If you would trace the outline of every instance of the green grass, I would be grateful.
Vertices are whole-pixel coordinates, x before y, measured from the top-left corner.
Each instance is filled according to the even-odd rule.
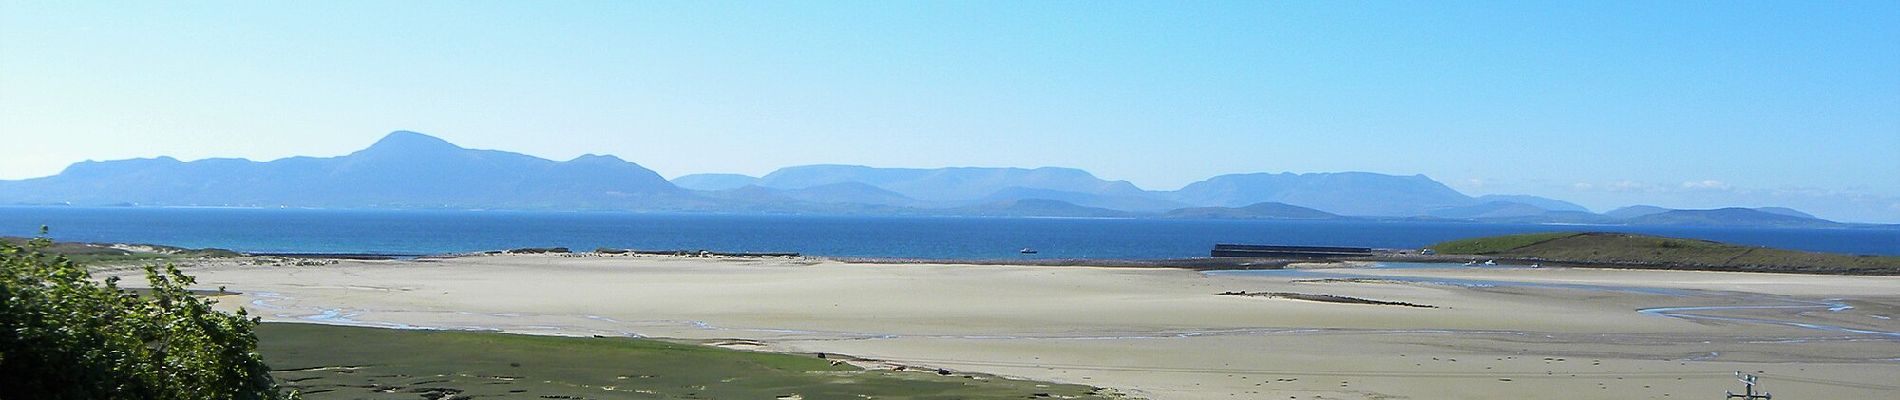
[[[767,399],[795,395],[807,399],[1026,399],[1042,395],[1088,399],[1112,398],[1088,386],[1043,383],[969,374],[939,375],[933,372],[865,370],[808,355],[740,351],[702,345],[643,339],[555,337],[478,332],[400,330],[266,322],[258,327],[259,349],[279,380],[304,393],[306,399],[440,399],[463,398],[545,399]]]
[[[1538,233],[1497,236],[1450,241],[1436,244],[1428,247],[1441,254],[1458,254],[1481,255],[1500,253],[1555,239],[1581,235],[1577,232],[1558,232],[1556,233]]]
[[[1598,265],[1647,268],[1737,271],[1878,275],[1900,275],[1900,257],[1821,253],[1727,244],[1711,241],[1616,233],[1565,233],[1513,235],[1461,240],[1442,243],[1430,247],[1442,254],[1469,254]]]
[[[68,242],[55,242],[42,251],[46,254],[60,255],[80,264],[91,266],[111,264],[139,264],[191,258],[220,257],[235,257],[241,255],[232,251],[220,249],[189,249],[176,247],[155,245],[137,245],[133,248],[143,249],[138,251],[116,248],[104,244]],[[0,237],[0,241],[18,246],[23,245],[31,239],[15,237]]]

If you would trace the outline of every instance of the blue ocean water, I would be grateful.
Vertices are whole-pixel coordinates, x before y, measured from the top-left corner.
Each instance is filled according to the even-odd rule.
[[[0,236],[33,236],[43,224],[52,228],[52,238],[65,241],[149,243],[189,247],[214,247],[253,252],[433,254],[529,247],[565,246],[580,251],[602,247],[648,249],[703,249],[754,252],[800,252],[808,255],[948,259],[1063,258],[1159,258],[1204,257],[1214,243],[1245,243],[1414,248],[1446,240],[1501,234],[1552,231],[1616,231],[1705,239],[1733,243],[1842,253],[1900,255],[1900,230],[1588,226],[1422,222],[1326,221],[1254,221],[1113,219],[652,214],[605,212],[168,208],[0,207]],[[1024,257],[1018,249],[1035,248],[1041,253]]]

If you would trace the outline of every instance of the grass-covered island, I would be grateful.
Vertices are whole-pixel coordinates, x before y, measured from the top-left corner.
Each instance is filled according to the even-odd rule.
[[[1466,255],[1487,256],[1513,260],[1589,266],[1722,271],[1869,275],[1900,275],[1900,257],[1820,253],[1729,244],[1705,240],[1674,238],[1622,233],[1584,232],[1562,232],[1508,235],[1458,240],[1435,244],[1428,247],[1443,255]]]

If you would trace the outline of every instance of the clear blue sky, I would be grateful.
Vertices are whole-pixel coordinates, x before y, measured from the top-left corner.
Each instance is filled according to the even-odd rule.
[[[172,155],[182,159],[344,154],[399,128],[426,132],[469,147],[503,149],[561,160],[589,152],[615,154],[672,176],[704,172],[764,173],[787,164],[836,163],[882,166],[1071,166],[1162,191],[1222,173],[1355,170],[1432,176],[1470,194],[1527,193],[1571,199],[1600,210],[1639,202],[1679,207],[1794,205],[1846,220],[1900,220],[1900,2],[943,2],[254,2],[120,3],[3,1],[0,12],[0,180],[46,176],[75,161]]]

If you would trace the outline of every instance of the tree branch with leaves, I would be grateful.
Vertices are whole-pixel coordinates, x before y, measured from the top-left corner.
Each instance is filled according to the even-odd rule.
[[[146,266],[145,275],[151,290],[141,294],[120,288],[118,276],[95,281],[85,267],[64,257],[43,252],[52,242],[43,234],[21,245],[0,243],[0,400],[51,399],[258,400],[294,398],[281,392],[256,350],[257,339],[252,331],[259,321],[241,310],[234,314],[213,309],[214,300],[193,295],[188,287],[197,282],[171,264]]]

